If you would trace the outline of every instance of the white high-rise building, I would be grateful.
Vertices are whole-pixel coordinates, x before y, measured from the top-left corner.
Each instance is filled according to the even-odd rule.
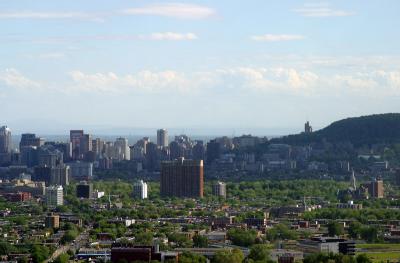
[[[0,127],[0,153],[10,153],[12,149],[12,144],[11,131],[7,126],[4,126]]]
[[[46,205],[49,207],[55,207],[63,205],[63,187],[61,186],[49,186],[51,187],[46,187],[45,195],[46,201]]]
[[[212,187],[212,191],[213,195],[222,197],[226,198],[226,184],[223,182],[219,182],[215,183]]]
[[[117,138],[114,144],[118,157],[117,159],[120,160],[130,160],[130,149],[128,144],[128,140],[125,138],[119,137],[121,138]]]
[[[148,198],[148,190],[147,183],[146,183],[142,180],[141,180],[137,182],[133,185],[133,194],[134,198],[144,199]]]
[[[163,147],[167,147],[168,145],[168,131],[165,129],[161,129],[157,130],[157,146]]]

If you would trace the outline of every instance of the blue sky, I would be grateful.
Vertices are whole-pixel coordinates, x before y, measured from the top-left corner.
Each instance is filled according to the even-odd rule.
[[[400,25],[400,4],[397,0],[305,1],[232,0],[206,1],[132,1],[87,0],[83,1],[45,0],[1,0],[0,8],[0,120],[18,132],[25,131],[60,133],[67,129],[83,127],[95,131],[100,128],[119,129],[151,128],[164,127],[208,132],[237,130],[243,132],[274,134],[299,131],[306,120],[310,120],[314,127],[323,127],[331,122],[345,117],[399,111],[400,79],[400,35],[396,32]]]

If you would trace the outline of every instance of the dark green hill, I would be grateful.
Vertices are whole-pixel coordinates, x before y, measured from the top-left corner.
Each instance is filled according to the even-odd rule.
[[[311,134],[304,134],[290,135],[272,141],[283,143],[294,144],[304,144],[321,141],[323,138],[332,143],[349,142],[357,146],[366,144],[383,143],[389,143],[400,142],[400,113],[389,113],[385,114],[379,114],[345,119],[334,122],[328,126]]]

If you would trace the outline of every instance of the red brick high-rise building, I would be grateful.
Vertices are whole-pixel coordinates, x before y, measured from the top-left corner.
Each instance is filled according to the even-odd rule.
[[[370,185],[369,191],[372,198],[383,198],[384,196],[384,188],[383,181],[381,178],[377,178],[376,180],[371,182]]]
[[[90,135],[88,134],[84,134],[84,130],[71,130],[70,133],[70,139],[72,150],[72,159],[75,160],[83,160],[86,156],[86,154],[90,151],[92,151],[92,140]]]
[[[161,167],[161,196],[168,197],[183,197],[202,198],[203,196],[204,183],[203,160],[185,160],[184,158],[180,158],[173,161],[168,161],[162,162]]]

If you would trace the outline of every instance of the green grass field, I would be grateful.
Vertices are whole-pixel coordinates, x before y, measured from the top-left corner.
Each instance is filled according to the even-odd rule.
[[[399,262],[400,260],[400,252],[381,252],[383,253],[376,252],[373,253],[363,253],[365,254],[374,262]]]
[[[385,250],[389,250],[387,249],[394,250],[400,250],[400,244],[356,244],[356,248],[359,249],[376,250],[384,249]]]
[[[356,247],[358,251],[358,254],[365,254],[374,262],[400,262],[400,244],[357,244]]]

